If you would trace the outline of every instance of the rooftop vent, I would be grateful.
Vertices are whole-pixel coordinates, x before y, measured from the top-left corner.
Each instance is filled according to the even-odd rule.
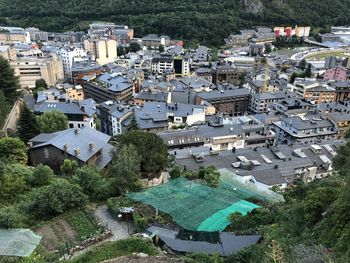
[[[77,156],[81,155],[80,154],[80,147],[79,149],[78,147],[74,149],[74,154]]]
[[[69,147],[68,144],[64,144],[63,149],[64,147],[64,151],[68,151]]]
[[[79,134],[80,130],[79,128],[75,128],[74,132],[76,133],[74,134]]]
[[[95,146],[94,142],[90,141],[92,142],[89,142],[89,149],[92,150],[96,147]]]

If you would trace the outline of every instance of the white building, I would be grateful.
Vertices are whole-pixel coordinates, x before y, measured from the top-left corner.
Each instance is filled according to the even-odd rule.
[[[83,60],[87,60],[87,53],[83,48],[75,46],[74,47],[68,46],[64,46],[66,47],[61,48],[59,52],[63,65],[64,71],[64,76],[65,80],[73,81],[72,80],[72,68],[73,62],[81,61]]]

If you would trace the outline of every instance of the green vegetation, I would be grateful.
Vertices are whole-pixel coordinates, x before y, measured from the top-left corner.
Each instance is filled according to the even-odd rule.
[[[9,62],[4,58],[0,55],[0,128],[2,128],[6,119],[7,115],[11,110],[13,103],[18,99],[19,95],[18,89],[20,88],[18,77],[15,76],[14,71],[10,66]],[[0,8],[1,6],[1,0],[0,2]]]
[[[38,124],[41,132],[46,133],[51,133],[67,129],[68,125],[68,120],[67,116],[63,113],[59,111],[55,110],[48,112],[46,112],[38,118]]]
[[[168,160],[167,156],[168,154],[166,145],[163,141],[158,135],[151,133],[144,132],[139,130],[133,130],[121,135],[116,136],[115,138],[119,145],[120,150],[122,146],[131,144],[135,147],[137,152],[141,158],[141,171],[145,176],[152,177],[157,173],[163,170],[168,164]]]
[[[22,164],[26,164],[28,159],[25,144],[18,138],[14,138],[6,137],[0,139],[0,160],[2,160],[8,162],[16,162]]]
[[[27,143],[30,139],[34,137],[40,133],[40,130],[37,121],[37,119],[33,112],[28,109],[26,105],[23,105],[21,111],[17,124],[17,133],[19,137],[23,142]]]
[[[199,171],[198,172],[192,171],[187,171],[176,165],[169,171],[170,179],[174,179],[178,178],[182,176],[186,178],[186,179],[193,180],[199,179],[204,181],[209,187],[217,187],[219,184],[220,172],[213,166],[204,167],[200,167]]]
[[[85,210],[77,210],[64,215],[65,218],[68,222],[70,226],[72,226],[75,231],[79,240],[85,240],[89,238],[97,235],[103,233],[105,229],[103,226],[99,225],[95,218],[95,217],[91,211]]]
[[[141,158],[137,151],[135,146],[131,144],[126,145],[122,145],[114,150],[112,153],[113,155],[112,167],[110,171],[111,176],[115,177],[115,184],[116,192],[121,195],[130,191],[135,191],[141,188],[141,174],[140,172]]]
[[[115,258],[117,257],[130,255],[134,252],[140,252],[145,253],[152,256],[158,254],[157,250],[149,240],[142,239],[136,238],[127,238],[129,239],[122,240],[106,243],[94,249],[89,251],[83,255],[69,261],[73,263],[90,263],[100,262],[104,260]]]
[[[163,0],[153,1],[140,0],[136,1],[118,0],[105,1],[99,0],[94,1],[88,0],[52,0],[48,1],[34,0],[29,2],[20,0],[0,0],[0,24],[5,24],[23,26],[33,26],[50,31],[83,30],[88,28],[88,23],[94,20],[106,20],[120,24],[126,24],[135,29],[136,36],[139,37],[151,33],[166,34],[174,38],[184,39],[185,43],[189,41],[215,46],[222,45],[225,37],[241,29],[250,28],[254,25],[293,25],[297,24],[317,27],[328,28],[332,25],[342,25],[350,23],[349,12],[349,1],[335,0],[331,5],[326,1],[311,0],[307,2],[299,0],[295,1],[241,0],[225,0],[221,1],[207,0],[184,0],[167,1]]]

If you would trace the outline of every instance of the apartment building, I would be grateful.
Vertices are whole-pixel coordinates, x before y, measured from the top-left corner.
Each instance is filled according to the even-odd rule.
[[[123,126],[123,122],[133,114],[133,112],[129,105],[121,104],[114,101],[106,101],[98,105],[97,110],[97,115],[101,123],[100,126],[100,131],[111,136],[119,135],[127,131],[127,127]]]
[[[216,85],[223,84],[230,84],[239,85],[240,83],[240,77],[241,73],[239,69],[232,65],[228,64],[218,64],[212,68],[213,79],[212,79],[214,84]]]
[[[16,74],[19,78],[20,84],[22,88],[34,88],[36,80],[44,79],[48,86],[53,86],[60,81],[64,80],[63,67],[62,62],[57,56],[53,56],[48,58],[18,58],[15,60],[10,62],[10,64],[14,69]]]
[[[86,98],[92,98],[99,103],[106,101],[126,101],[130,100],[135,92],[135,86],[133,82],[125,75],[117,73],[105,73],[97,77],[88,77],[84,78],[82,84],[84,92]]]
[[[87,39],[83,41],[84,45],[84,48],[89,54],[98,64],[103,65],[110,63],[113,63],[117,58],[117,43],[115,40],[107,39]]]
[[[324,74],[324,80],[330,80],[345,81],[347,78],[347,69],[343,67],[339,66],[338,67],[327,69]]]
[[[196,105],[204,105],[208,103],[215,107],[217,113],[221,113],[226,114],[232,116],[239,116],[245,114],[249,109],[250,90],[243,88],[241,89],[214,90],[207,92],[203,92],[197,93],[196,98]]]
[[[249,108],[250,112],[256,114],[263,113],[267,113],[270,106],[274,103],[279,102],[286,98],[288,95],[292,96],[292,94],[288,94],[287,92],[277,92],[273,93],[269,92],[264,92],[266,93],[260,93],[252,94],[250,100]]]
[[[64,46],[59,50],[59,54],[63,64],[64,72],[64,76],[65,80],[71,81],[73,80],[72,75],[72,67],[74,62],[82,61],[83,60],[87,60],[87,54],[85,50],[82,47],[78,46]]]
[[[156,56],[152,58],[151,63],[151,69],[152,73],[161,74],[166,70],[170,70],[174,69],[174,60],[172,56]],[[182,70],[182,65],[179,67],[181,68],[180,71]]]

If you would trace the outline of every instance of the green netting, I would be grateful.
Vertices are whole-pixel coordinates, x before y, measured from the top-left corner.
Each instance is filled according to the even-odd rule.
[[[222,229],[226,228],[226,226],[230,224],[230,222],[228,218],[232,213],[237,212],[243,214],[241,215],[245,215],[249,212],[256,208],[259,208],[260,206],[254,204],[246,201],[244,200],[240,200],[232,205],[222,210],[221,210],[209,217],[201,223],[197,229],[199,231],[217,231],[218,229]]]
[[[32,253],[39,243],[41,239],[41,236],[39,236],[34,233],[29,229],[0,229],[0,256],[19,256],[23,257],[28,256]]]
[[[244,182],[242,177],[237,175],[232,172],[228,170],[223,168],[224,169],[219,169],[220,175],[220,180],[219,187],[225,189],[237,192],[243,199],[247,199],[253,197],[259,200],[266,202],[283,202],[284,200],[283,196],[271,190],[267,187],[258,182]]]
[[[197,230],[202,223],[209,218],[220,211],[225,209],[242,200],[240,193],[220,188],[212,188],[183,178],[182,177],[165,184],[149,188],[141,192],[127,194],[131,199],[145,203],[154,207],[172,216],[175,221],[181,226],[189,230]],[[201,231],[222,231],[229,223],[217,223],[217,227],[209,226],[205,227],[201,227]],[[255,208],[252,203],[252,209],[243,211],[245,213]],[[214,219],[211,219],[212,225],[215,225]],[[218,215],[217,220],[222,220]]]

